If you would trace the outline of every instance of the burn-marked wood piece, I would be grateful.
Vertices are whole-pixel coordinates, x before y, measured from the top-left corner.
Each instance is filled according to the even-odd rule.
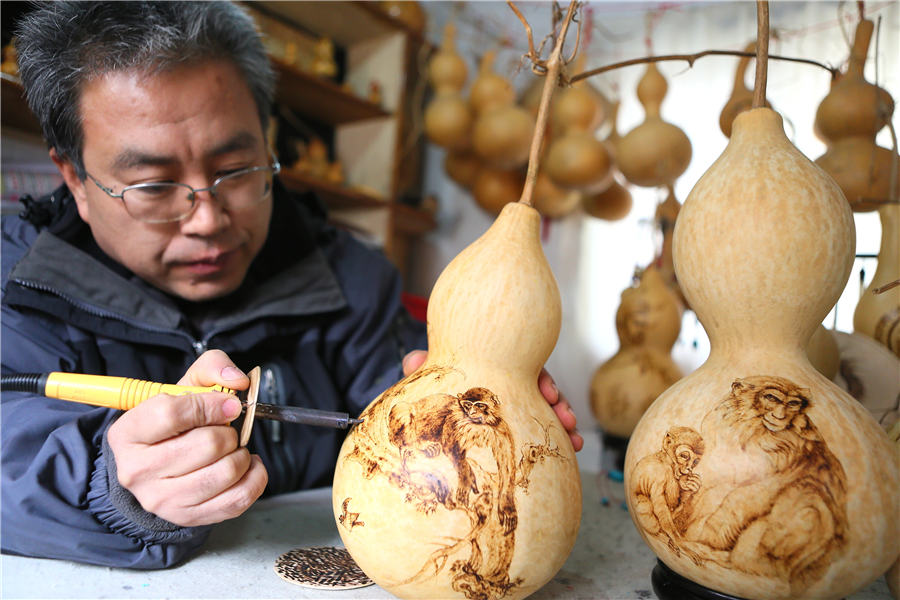
[[[320,589],[354,589],[374,584],[357,565],[346,549],[334,547],[311,547],[293,549],[279,556],[276,560],[274,570],[283,580],[305,587]]]

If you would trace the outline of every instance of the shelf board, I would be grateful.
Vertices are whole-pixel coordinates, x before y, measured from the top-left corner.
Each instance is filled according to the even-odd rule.
[[[42,132],[38,121],[28,106],[24,96],[24,89],[17,79],[3,72],[0,81],[0,91],[2,95],[0,99],[0,121],[3,127],[7,127],[42,136]]]
[[[371,2],[359,1],[344,2],[320,1],[287,2],[277,0],[252,2],[253,7],[281,19],[309,32],[330,38],[339,46],[348,46],[363,40],[371,39],[397,32],[404,32],[423,41],[422,35],[401,21],[389,15]]]
[[[387,201],[359,191],[296,172],[284,168],[279,176],[283,183],[290,189],[300,191],[314,191],[324,203],[331,209],[364,208],[383,208],[389,205]]]
[[[419,235],[435,229],[436,223],[433,214],[407,205],[387,201],[368,194],[289,170],[282,170],[279,177],[290,190],[315,192],[330,210],[355,209],[389,209],[395,232],[406,235]]]
[[[272,57],[272,62],[278,75],[278,101],[302,117],[334,126],[375,118],[390,117],[389,113],[380,106],[351,93],[332,81],[313,76]]]

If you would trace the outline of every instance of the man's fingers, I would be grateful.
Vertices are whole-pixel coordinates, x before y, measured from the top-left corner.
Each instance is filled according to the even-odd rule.
[[[183,526],[202,526],[221,522],[238,516],[247,510],[262,494],[268,482],[268,475],[260,458],[256,455],[251,455],[249,467],[242,477],[225,490],[201,503],[185,508],[183,516],[176,520],[169,520]]]
[[[220,425],[192,429],[158,444],[151,445],[146,448],[145,462],[164,466],[161,475],[165,477],[177,477],[185,475],[212,464],[223,457],[235,451],[238,447],[238,434],[235,428],[228,425]]]
[[[404,357],[402,361],[403,376],[408,376],[419,368],[425,361],[427,357],[427,351],[423,350],[413,350]]]
[[[538,386],[541,393],[550,405],[555,405],[558,403],[560,395],[554,380],[544,368],[539,375]]]
[[[210,350],[205,352],[192,364],[179,382],[180,385],[203,386],[222,385],[233,389],[242,390],[249,388],[249,379],[231,360],[225,353],[219,350]]]
[[[241,413],[241,404],[235,397],[226,395],[220,392],[211,392],[179,396],[160,395],[150,398],[122,415],[111,429],[109,435],[115,435],[117,440],[127,443],[137,443],[154,444],[195,428],[210,425],[223,425],[228,423]]]
[[[239,448],[212,463],[178,478],[178,485],[186,491],[181,497],[181,502],[187,506],[196,506],[206,502],[229,489],[242,479],[251,466],[251,456],[247,448]]]

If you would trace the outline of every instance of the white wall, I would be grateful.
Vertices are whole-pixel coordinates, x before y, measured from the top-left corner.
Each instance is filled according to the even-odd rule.
[[[646,266],[655,253],[652,221],[655,205],[665,197],[663,190],[630,187],[635,202],[631,213],[620,222],[605,222],[577,213],[549,225],[544,248],[561,288],[564,316],[561,337],[547,367],[573,404],[582,429],[593,425],[586,394],[593,370],[618,350],[614,319],[621,291],[628,286],[635,266]],[[587,69],[652,54],[694,53],[707,49],[740,50],[756,36],[756,3],[744,2],[586,2],[593,15]],[[675,185],[676,196],[682,203],[697,180],[728,143],[718,127],[718,116],[730,94],[738,58],[712,56],[699,59],[690,69],[685,62],[658,63],[670,86],[662,107],[662,117],[682,128],[693,142],[693,158],[688,169]],[[498,48],[497,68],[521,91],[532,77],[527,66],[518,70],[519,59],[528,47],[523,27],[505,2],[423,2],[429,18],[428,38],[438,44],[446,20],[456,20],[458,50],[470,64],[469,85],[473,81],[479,56],[489,48]],[[474,204],[468,192],[453,183],[442,171],[443,149],[429,145],[426,164],[426,192],[439,198],[439,227],[422,241],[416,253],[409,283],[412,290],[427,295],[441,270],[456,254],[482,234],[493,220]],[[769,23],[778,36],[770,42],[770,54],[807,58],[835,66],[846,61],[857,18],[855,2],[771,2]],[[830,75],[826,70],[808,65],[773,60],[769,63],[767,97],[784,118],[787,135],[812,160],[824,153],[825,147],[812,133],[815,110],[829,90]],[[873,37],[866,74],[869,81],[876,81],[897,99],[900,92],[899,48],[900,4],[893,2],[866,2],[866,16],[880,23],[877,62]],[[640,64],[590,78],[590,82],[609,96],[621,100],[618,127],[622,135],[643,121],[644,114],[634,90],[646,66]],[[708,352],[708,340],[693,313],[687,312],[673,356],[686,372],[704,362]],[[878,254],[881,230],[877,213],[857,214],[858,254]],[[825,323],[852,332],[852,312],[860,289],[856,269],[838,306],[837,322],[831,314]],[[519,2],[519,7],[533,28],[537,42],[550,31],[550,2]],[[878,137],[880,145],[891,147],[887,130]],[[868,278],[874,273],[874,260],[867,267]],[[746,83],[753,85],[752,65]]]

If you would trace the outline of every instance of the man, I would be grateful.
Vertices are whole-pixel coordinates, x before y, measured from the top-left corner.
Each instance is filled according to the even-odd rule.
[[[246,389],[250,383],[241,368],[263,367],[261,401],[359,413],[382,390],[423,363],[423,328],[411,322],[399,302],[400,279],[384,258],[330,227],[314,197],[293,197],[278,184],[278,160],[268,153],[265,133],[275,80],[251,19],[233,4],[213,2],[110,3],[49,2],[24,18],[18,29],[19,66],[28,101],[39,120],[65,185],[43,200],[29,202],[25,219],[7,218],[3,225],[2,373],[70,371]],[[183,397],[155,396],[126,413],[15,393],[2,397],[2,548],[6,552],[136,568],[160,568],[176,563],[202,545],[211,525],[240,515],[262,495],[330,484],[343,434],[334,430],[257,421],[249,448],[239,448],[231,422],[241,410],[236,398],[216,392]],[[538,384],[580,448],[572,413],[545,373]]]

